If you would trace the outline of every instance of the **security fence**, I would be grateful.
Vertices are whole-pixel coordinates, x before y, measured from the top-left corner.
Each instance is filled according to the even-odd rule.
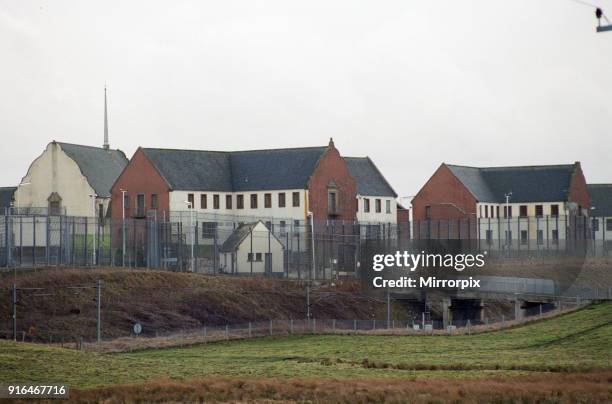
[[[328,279],[358,275],[363,250],[381,241],[398,250],[408,249],[416,251],[436,249],[442,244],[463,251],[485,251],[497,257],[547,255],[612,256],[612,219],[579,216],[537,217],[504,219],[500,218],[419,221],[412,223],[365,223],[341,221],[316,221],[312,223],[302,220],[197,214],[190,212],[176,212],[166,222],[151,215],[147,218],[118,220],[49,214],[32,208],[26,214],[8,210],[0,219],[0,266],[15,267],[58,266],[112,266],[157,268],[175,271],[188,271],[211,274],[260,275],[300,279]]]

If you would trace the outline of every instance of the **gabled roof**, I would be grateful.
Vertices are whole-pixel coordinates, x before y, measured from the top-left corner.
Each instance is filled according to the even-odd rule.
[[[58,142],[57,143],[60,147],[79,167],[81,171],[98,196],[105,197],[109,197],[112,185],[128,163],[128,159],[121,150],[106,149],[97,147]]]
[[[396,193],[369,157],[344,157],[351,175],[355,178],[357,185],[357,194],[365,196],[374,196],[397,197]]]
[[[593,209],[590,214],[590,216],[608,217],[612,217],[612,184],[589,184],[587,185],[591,203]]]
[[[326,151],[328,147],[307,147],[305,148],[271,149],[264,150],[227,152],[146,148],[141,149],[173,190],[215,191],[228,192],[236,192],[258,190],[306,189],[309,178],[313,173],[320,158]]]
[[[257,225],[261,224],[266,230],[266,234],[270,232],[270,237],[282,245],[282,243],[267,227],[261,220],[256,222],[242,224],[234,230],[230,236],[226,240],[222,245],[219,250],[221,253],[228,252],[234,252],[251,232],[254,230]]]
[[[505,199],[504,194],[512,192],[511,202],[517,203],[526,202],[544,202],[563,201],[567,200],[573,174],[578,163],[567,165],[528,166],[506,167],[490,167],[482,168],[453,165],[447,165],[453,174],[460,180],[479,202],[504,203]]]
[[[17,187],[0,187],[0,214],[4,214],[3,209],[11,206],[11,203],[13,199],[14,192],[16,191]]]

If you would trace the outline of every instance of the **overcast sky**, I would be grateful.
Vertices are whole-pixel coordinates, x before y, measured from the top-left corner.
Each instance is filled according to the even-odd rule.
[[[346,156],[370,156],[401,196],[414,195],[441,162],[480,166],[571,163],[580,160],[588,182],[612,182],[612,32],[596,34],[594,10],[569,0],[305,1],[104,1],[95,6],[90,1],[0,1],[0,111],[1,155],[0,185],[15,185],[51,139],[100,146],[103,141],[103,86],[108,82],[110,142],[130,157],[138,146],[219,150],[235,150],[325,145],[332,136],[339,151]],[[612,1],[603,0],[596,3],[612,13]]]

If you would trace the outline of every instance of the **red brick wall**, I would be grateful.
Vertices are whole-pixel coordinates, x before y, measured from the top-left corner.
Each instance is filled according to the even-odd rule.
[[[463,219],[473,215],[476,211],[476,205],[477,201],[464,185],[456,178],[445,164],[442,164],[412,200],[413,218],[416,221],[426,219],[425,208],[427,205],[431,205],[431,219]],[[448,205],[449,202],[456,206]]]
[[[357,203],[356,196],[356,181],[350,174],[345,161],[335,147],[331,140],[328,149],[321,158],[308,182],[309,198],[308,208],[313,212],[314,220],[324,220],[328,219],[341,220],[354,220],[356,216]],[[337,184],[339,197],[338,202],[341,214],[333,217],[328,215],[328,184],[333,180]]]
[[[589,209],[590,205],[590,198],[588,192],[587,185],[580,163],[576,161],[573,175],[571,180],[569,193],[568,197],[568,201],[577,203],[579,205],[584,209]]]
[[[169,218],[169,189],[167,184],[140,148],[139,148],[132,157],[130,161],[120,176],[118,177],[111,190],[112,219],[122,219],[122,198],[121,189],[126,189],[129,197],[129,207],[126,205],[126,218],[130,217],[135,208],[136,199],[136,195],[140,193],[145,194],[145,207],[146,211],[150,210],[151,204],[151,195],[155,193],[158,199],[158,218],[162,218],[165,212],[165,217]]]

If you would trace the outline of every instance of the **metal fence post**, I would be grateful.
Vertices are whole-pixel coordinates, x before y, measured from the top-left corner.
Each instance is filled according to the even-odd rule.
[[[100,343],[101,341],[101,280],[98,279],[97,284],[97,298],[96,296],[97,304],[97,321],[96,325],[97,325],[96,329],[97,333],[97,342]]]
[[[225,334],[226,340],[229,340],[229,324],[226,324],[225,330]]]
[[[357,329],[357,321],[355,318],[353,322],[353,328],[355,332]]]
[[[252,325],[250,321],[248,324],[248,337],[251,338],[252,336]]]
[[[12,298],[12,304],[13,336],[13,340],[16,341],[17,339],[17,311],[16,313],[17,307],[17,290],[16,285],[17,284],[13,283]]]
[[[270,335],[273,335],[273,321],[274,320],[270,319],[269,324],[269,329]]]

